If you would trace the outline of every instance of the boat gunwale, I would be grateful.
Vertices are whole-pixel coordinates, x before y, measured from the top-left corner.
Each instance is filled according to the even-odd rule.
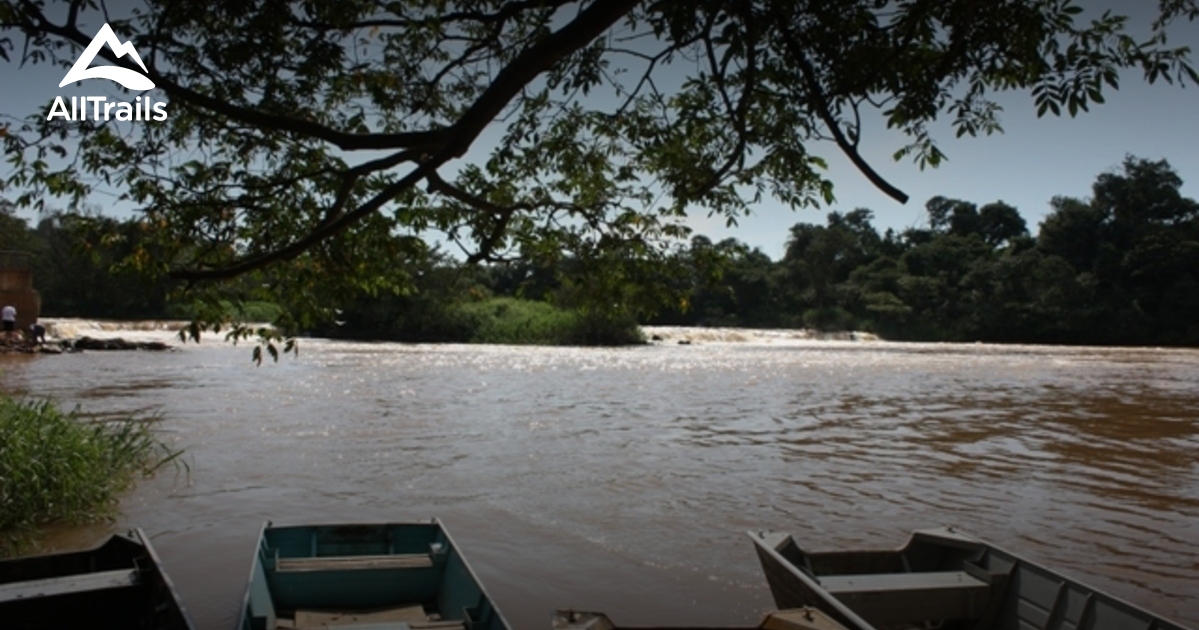
[[[163,564],[157,552],[146,533],[139,527],[135,527],[131,532],[143,546],[151,560],[154,570],[179,610],[185,626],[188,630],[196,630],[195,625],[172,579],[163,567]]]
[[[777,569],[784,570],[800,580],[801,584],[832,610],[823,610],[849,630],[877,630],[873,625],[867,622],[851,609],[821,586],[817,578],[807,573],[807,571],[784,558],[775,546],[770,545],[765,541],[766,531],[747,531],[756,546],[761,563],[766,565],[761,553],[766,553],[772,558]],[[797,546],[792,535],[786,533],[780,542],[791,542]],[[768,568],[763,566],[764,571],[769,579],[770,572]],[[774,605],[784,607],[776,600]],[[819,604],[815,608],[822,608]],[[773,587],[771,589],[774,598]]]

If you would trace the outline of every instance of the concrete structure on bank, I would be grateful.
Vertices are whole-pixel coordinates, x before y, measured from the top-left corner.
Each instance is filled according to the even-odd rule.
[[[7,305],[13,306],[17,310],[16,329],[25,333],[39,317],[41,304],[38,292],[34,290],[30,255],[24,252],[8,251],[0,251],[0,307]]]

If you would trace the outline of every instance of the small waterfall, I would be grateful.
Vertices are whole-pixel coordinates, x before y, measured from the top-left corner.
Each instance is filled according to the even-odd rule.
[[[135,340],[168,340],[176,336],[178,332],[187,326],[189,322],[174,320],[149,320],[127,321],[94,320],[71,318],[44,318],[39,322],[46,328],[47,338],[66,339],[77,339],[81,337],[106,338],[119,337]]]
[[[653,344],[669,345],[708,344],[785,345],[806,345],[825,342],[881,342],[880,338],[872,333],[857,331],[827,333],[809,329],[758,329],[722,327],[642,326],[646,340]],[[145,340],[170,341],[177,338],[178,333],[190,324],[185,320],[97,320],[73,318],[44,318],[39,321],[45,326],[49,339],[77,339],[81,337],[104,338],[122,337],[131,340]]]
[[[878,336],[867,332],[854,331],[827,333],[809,329],[756,329],[725,327],[697,327],[643,326],[642,330],[647,340],[651,343],[671,345],[704,344],[796,345],[802,345],[817,342],[845,341],[850,342],[877,342],[881,340]]]

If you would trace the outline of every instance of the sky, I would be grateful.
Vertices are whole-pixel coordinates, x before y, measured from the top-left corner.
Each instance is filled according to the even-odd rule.
[[[922,170],[909,160],[895,162],[890,155],[906,143],[901,135],[888,133],[882,124],[866,131],[862,141],[864,158],[888,181],[909,195],[909,201],[903,205],[877,190],[831,143],[817,152],[831,162],[829,172],[835,187],[836,202],[827,209],[844,213],[861,207],[873,210],[878,231],[925,225],[924,202],[937,195],[983,204],[1001,200],[1019,209],[1032,233],[1050,210],[1050,201],[1055,195],[1089,199],[1093,183],[1100,174],[1119,170],[1127,155],[1153,160],[1166,159],[1184,181],[1183,196],[1199,199],[1199,86],[1148,85],[1132,74],[1124,75],[1120,91],[1105,90],[1105,103],[1075,117],[1037,117],[1032,98],[1028,94],[1008,93],[997,99],[1004,107],[1001,117],[1004,134],[957,139],[947,126],[937,136],[948,159],[937,168]],[[782,206],[762,204],[755,215],[729,230],[718,220],[696,222],[695,228],[715,239],[734,237],[778,258],[785,246],[788,228],[798,222],[824,223],[824,210],[791,210]]]
[[[831,144],[812,151],[830,161],[829,173],[835,186],[836,202],[827,208],[793,211],[778,204],[762,204],[755,216],[730,229],[720,220],[696,220],[694,228],[716,240],[730,236],[757,247],[776,259],[784,252],[789,228],[799,222],[823,224],[828,211],[848,212],[861,207],[872,210],[879,233],[889,228],[899,230],[926,225],[925,202],[937,195],[982,205],[1001,200],[1017,208],[1033,234],[1051,209],[1050,202],[1055,195],[1088,199],[1097,176],[1119,170],[1127,156],[1168,161],[1184,182],[1182,195],[1199,199],[1199,86],[1146,82],[1140,72],[1127,71],[1121,74],[1119,91],[1104,85],[1104,102],[1075,117],[1037,116],[1033,98],[1026,92],[1008,92],[993,97],[1003,108],[999,118],[1005,133],[989,136],[956,138],[947,123],[934,136],[948,157],[938,168],[922,170],[910,160],[894,161],[891,154],[908,143],[902,135],[888,131],[880,119],[872,128],[866,120],[860,152],[881,176],[911,197],[904,205],[880,192]],[[1083,0],[1076,3],[1085,9],[1078,22],[1107,10],[1129,17],[1129,31],[1138,38],[1148,34],[1158,4],[1149,0]],[[1192,63],[1199,62],[1199,22],[1178,21],[1170,28],[1169,46],[1190,46]]]
[[[1000,120],[1006,132],[998,135],[956,139],[947,123],[935,135],[948,158],[939,168],[922,170],[909,160],[894,162],[891,153],[907,143],[904,137],[885,129],[881,120],[865,120],[861,154],[885,179],[911,196],[907,204],[901,204],[874,188],[830,142],[809,149],[829,161],[829,175],[835,186],[836,203],[826,208],[793,211],[777,203],[765,201],[754,208],[754,214],[730,229],[722,218],[694,217],[688,221],[694,230],[715,240],[733,237],[778,259],[784,250],[790,227],[800,222],[823,224],[827,210],[846,212],[862,207],[873,210],[878,231],[921,226],[925,223],[924,203],[937,195],[983,204],[1001,200],[1019,209],[1033,234],[1049,210],[1053,196],[1088,198],[1097,175],[1117,170],[1127,155],[1169,162],[1184,181],[1183,195],[1199,198],[1199,86],[1149,85],[1135,72],[1124,73],[1119,91],[1104,89],[1105,103],[1075,117],[1037,117],[1032,99],[1027,93],[1005,93],[996,98],[1004,108]],[[22,69],[0,61],[0,123],[36,111],[56,95],[71,93],[58,87],[62,70],[43,66]],[[1080,3],[1090,11],[1108,8],[1132,15],[1134,26],[1147,27],[1157,3],[1141,0],[1085,0]],[[1183,23],[1171,31],[1171,45],[1189,45],[1199,52],[1199,23]],[[6,166],[0,164],[0,177],[7,176]]]

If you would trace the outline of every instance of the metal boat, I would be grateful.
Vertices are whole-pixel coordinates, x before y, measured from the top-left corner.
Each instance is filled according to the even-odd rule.
[[[552,617],[552,630],[739,630],[845,630],[842,626],[817,609],[809,608],[774,611],[767,614],[757,626],[700,626],[674,625],[665,627],[651,626],[637,626],[617,625],[607,614],[600,612],[585,612],[570,610],[557,610]]]
[[[904,547],[894,550],[823,552],[805,552],[790,535],[770,532],[750,532],[777,607],[781,608],[809,606],[819,609],[849,630],[879,630],[920,627],[944,630],[1187,630],[1183,627],[983,541],[949,529],[914,532]]]
[[[144,532],[135,530],[126,535],[116,535],[91,550],[15,558],[0,561],[0,627],[9,630],[52,630],[72,628],[101,628],[115,630],[194,630],[194,626]]]
[[[243,630],[310,629],[349,627],[362,630],[508,630],[508,626],[443,526],[436,521],[408,523],[281,526],[265,525],[259,538],[239,625]]]

